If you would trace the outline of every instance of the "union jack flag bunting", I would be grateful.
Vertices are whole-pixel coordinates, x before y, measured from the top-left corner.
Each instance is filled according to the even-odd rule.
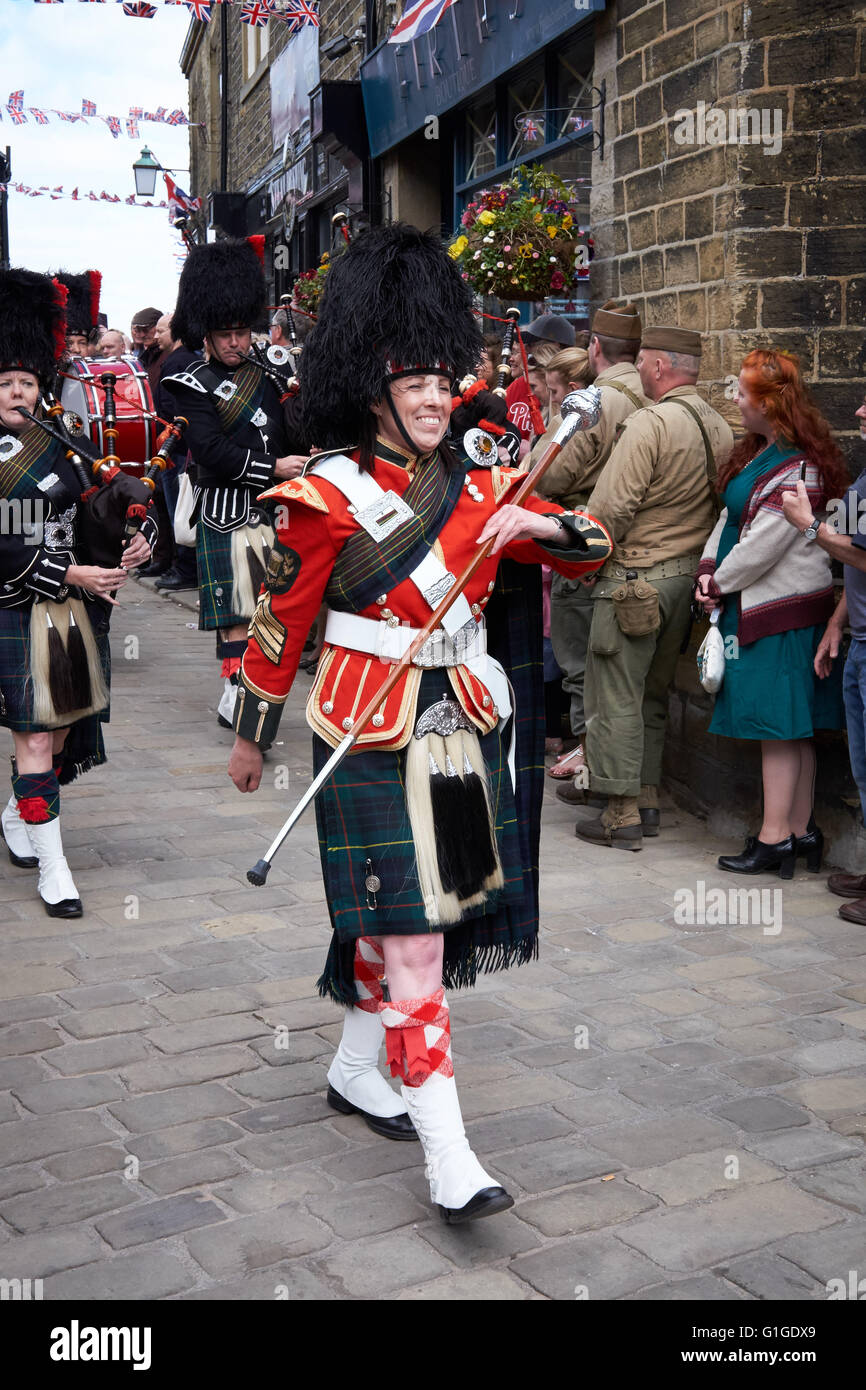
[[[12,109],[8,112],[13,123],[17,125],[22,125],[27,123],[27,118],[23,111],[18,109]]]
[[[130,118],[126,120],[126,129],[128,137],[134,139],[139,138],[139,124],[137,120],[138,119]]]
[[[455,0],[409,0],[403,15],[388,38],[388,43],[397,44],[405,44],[426,33],[436,26],[444,13],[453,4]]]
[[[30,107],[28,109],[38,125],[48,125],[48,118],[41,109]]]
[[[157,109],[157,110],[153,118],[154,121],[161,123],[166,123],[167,108],[161,107]]]
[[[121,124],[119,118],[112,116],[103,116],[101,118],[108,128],[115,139],[118,138],[121,132]]]
[[[249,26],[260,27],[267,25],[271,12],[270,0],[244,0],[241,13],[241,22]]]
[[[11,112],[16,110],[21,111],[23,108],[23,89],[10,93],[7,104],[7,109]]]
[[[211,16],[211,12],[212,0],[184,0],[185,3],[193,18],[204,23],[209,23]]]
[[[181,126],[189,124],[188,119],[184,112],[179,108],[172,111],[166,119],[166,123],[173,126]]]
[[[122,9],[124,14],[131,17],[138,17],[146,19],[152,19],[157,13],[156,7],[150,4],[144,3],[122,3]]]
[[[97,107],[95,103],[87,99],[82,99],[81,108],[82,106],[81,114],[86,117],[89,116],[96,116],[97,112]]]
[[[143,108],[139,108],[131,107],[129,110],[129,116],[134,119],[140,119],[143,115]]]
[[[282,13],[283,17],[288,21],[293,32],[308,24],[318,28],[320,24],[317,0],[290,0]]]

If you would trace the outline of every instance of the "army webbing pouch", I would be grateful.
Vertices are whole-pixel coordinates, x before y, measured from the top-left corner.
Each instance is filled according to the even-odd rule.
[[[656,632],[660,626],[659,592],[656,588],[638,575],[637,571],[627,570],[625,582],[611,593],[614,616],[621,631],[626,637],[641,637]]]

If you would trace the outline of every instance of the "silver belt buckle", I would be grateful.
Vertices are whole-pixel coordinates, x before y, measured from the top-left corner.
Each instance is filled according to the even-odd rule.
[[[481,654],[479,635],[484,628],[471,618],[452,636],[439,627],[430,635],[413,659],[413,665],[424,668],[451,667],[463,664],[469,657]]]

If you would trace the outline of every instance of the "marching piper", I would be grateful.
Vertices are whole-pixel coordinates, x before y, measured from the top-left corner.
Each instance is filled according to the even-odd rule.
[[[531,838],[519,827],[511,769],[515,713],[507,673],[487,648],[484,615],[503,555],[578,576],[602,565],[612,547],[603,526],[532,497],[525,509],[508,505],[509,491],[523,476],[498,462],[496,435],[479,426],[460,437],[468,470],[444,441],[451,414],[453,384],[477,363],[481,346],[469,291],[438,239],[400,224],[374,229],[356,240],[330,270],[319,314],[300,361],[307,436],[322,447],[302,476],[275,486],[262,499],[277,505],[277,534],[241,673],[230,774],[240,791],[255,791],[262,775],[261,747],[274,737],[308,628],[324,597],[328,610],[324,649],[307,705],[318,772],[379,688],[389,663],[398,660],[483,541],[493,539],[493,549],[321,791],[316,804],[321,854],[333,936],[319,991],[347,1007],[342,1040],[328,1075],[328,1102],[341,1113],[359,1113],[374,1131],[396,1139],[421,1138],[434,1201],[449,1224],[492,1214],[512,1205],[512,1199],[480,1165],[465,1136],[454,1078],[446,988],[472,984],[478,974],[535,959],[539,908]],[[396,1095],[376,1066],[382,1041],[402,1094]]]
[[[187,418],[186,443],[196,463],[197,570],[200,594],[199,630],[215,631],[224,687],[217,709],[221,726],[229,728],[237,695],[237,676],[274,535],[270,508],[256,500],[271,484],[299,473],[304,459],[288,455],[283,408],[276,388],[261,365],[249,360],[252,326],[263,316],[268,296],[259,251],[248,242],[223,241],[193,246],[182,270],[171,335],[193,351],[205,349],[206,358],[162,379],[161,385],[176,398],[178,412]]]
[[[84,548],[80,500],[89,480],[78,476],[62,444],[47,435],[20,410],[41,418],[40,393],[52,386],[58,359],[65,350],[64,289],[48,278],[19,268],[0,272],[0,496],[5,514],[0,543],[0,724],[12,730],[14,742],[12,795],[0,819],[11,862],[19,868],[39,868],[38,890],[49,917],[80,918],[83,907],[63,851],[60,823],[60,786],[105,760],[102,724],[109,719],[108,613],[127,576],[126,566],[146,561],[151,547],[140,532],[124,551],[124,567],[92,564]]]

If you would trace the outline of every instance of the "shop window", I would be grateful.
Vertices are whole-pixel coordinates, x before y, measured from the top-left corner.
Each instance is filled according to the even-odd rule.
[[[556,136],[546,131],[545,108],[545,80],[543,66],[539,64],[526,73],[508,83],[506,91],[507,126],[507,161],[522,160],[533,153],[533,148],[538,148]]]
[[[556,139],[577,135],[592,124],[593,80],[592,56],[579,49],[574,49],[567,53],[557,55],[557,128],[551,137]]]
[[[467,182],[483,177],[496,167],[496,106],[492,98],[466,110],[466,169],[465,178]]]

